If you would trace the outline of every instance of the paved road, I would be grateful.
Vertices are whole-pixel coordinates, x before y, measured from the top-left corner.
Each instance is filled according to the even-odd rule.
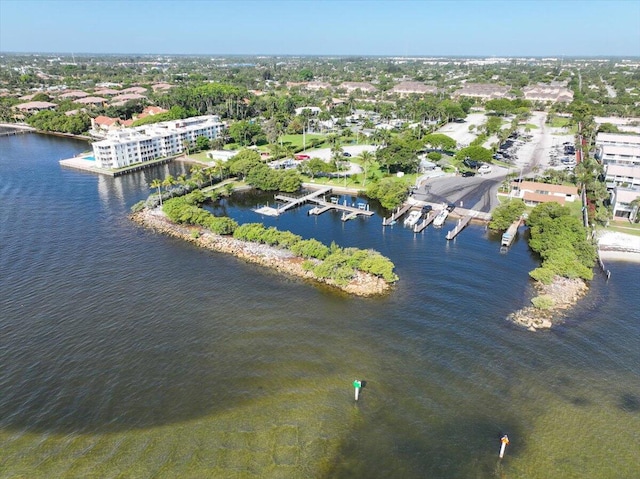
[[[493,166],[494,171],[487,175],[477,175],[473,177],[447,176],[429,179],[424,183],[413,193],[413,197],[418,200],[434,203],[453,203],[457,206],[484,212],[489,212],[499,204],[496,194],[498,188],[508,173],[507,169]]]

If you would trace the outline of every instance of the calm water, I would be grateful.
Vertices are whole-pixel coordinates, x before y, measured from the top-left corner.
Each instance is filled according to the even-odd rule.
[[[640,478],[640,315],[638,311],[639,266],[612,262],[609,283],[597,274],[588,297],[554,331],[534,334],[512,327],[504,317],[527,302],[530,288],[527,273],[537,262],[520,239],[507,254],[499,254],[499,238],[489,236],[481,226],[470,226],[452,244],[443,239],[448,228],[416,235],[398,225],[383,230],[380,216],[341,223],[338,213],[309,218],[304,207],[277,218],[261,218],[248,209],[270,198],[246,193],[213,209],[243,222],[260,221],[341,246],[373,247],[394,260],[401,280],[391,295],[381,299],[353,298],[137,228],[126,218],[131,205],[148,195],[151,179],[189,169],[178,164],[115,179],[59,168],[58,160],[88,149],[85,143],[30,134],[0,139],[0,477],[427,478]],[[505,432],[512,439],[504,460],[498,461],[499,439]],[[367,381],[358,403],[353,402],[353,379]]]

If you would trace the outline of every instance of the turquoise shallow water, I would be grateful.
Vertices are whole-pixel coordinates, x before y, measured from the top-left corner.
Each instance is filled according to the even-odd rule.
[[[505,322],[507,314],[526,303],[530,294],[527,273],[537,262],[521,238],[506,255],[499,253],[499,239],[472,225],[450,244],[443,238],[448,228],[415,235],[398,225],[383,230],[379,216],[342,223],[336,213],[309,218],[304,207],[277,218],[261,218],[249,209],[270,199],[253,193],[239,195],[213,209],[242,221],[259,221],[342,246],[373,247],[394,260],[401,280],[388,298],[358,299],[280,275],[137,228],[126,218],[130,206],[147,195],[153,177],[189,170],[178,163],[115,179],[59,168],[57,161],[87,149],[85,143],[30,134],[0,139],[0,270],[2,274],[0,317],[0,477],[387,477],[632,478],[640,476],[637,454],[640,444],[640,315],[637,309],[639,266],[612,262],[609,283],[597,274],[588,297],[554,331],[531,334]],[[367,382],[358,403],[354,403],[351,382],[357,377]],[[497,461],[501,435],[507,433],[512,440],[504,460]]]

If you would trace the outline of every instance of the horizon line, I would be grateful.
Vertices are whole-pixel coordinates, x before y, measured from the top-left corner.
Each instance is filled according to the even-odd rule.
[[[139,52],[76,52],[30,51],[0,51],[0,55],[64,55],[91,56],[95,55],[110,56],[124,56],[128,55],[145,56],[179,56],[202,57],[313,57],[355,57],[378,58],[493,58],[506,58],[510,59],[521,58],[553,58],[576,59],[640,59],[640,54],[634,55],[579,55],[557,54],[515,55],[506,55],[492,54],[488,55],[476,54],[454,54],[450,55],[440,54],[367,54],[347,53],[337,54],[325,53],[319,54],[283,53],[159,53],[149,52],[145,53]]]

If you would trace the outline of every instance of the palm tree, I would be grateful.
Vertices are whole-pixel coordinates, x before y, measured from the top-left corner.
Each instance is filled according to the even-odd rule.
[[[374,160],[374,154],[369,151],[364,150],[360,155],[360,160],[361,160],[364,172],[363,181],[363,187],[366,186],[366,182],[368,170],[369,168],[372,164]]]
[[[175,180],[173,176],[172,175],[168,175],[163,181],[161,185],[165,187],[166,191],[169,191],[169,188],[173,185],[175,184]]]
[[[186,140],[186,139],[182,141],[183,151],[185,151],[185,157],[188,157],[189,153],[189,148],[190,144],[188,140]]]
[[[201,186],[204,179],[203,168],[195,166],[190,169],[191,175],[191,179],[195,181],[199,188]]]
[[[161,188],[163,184],[163,183],[160,179],[156,178],[151,182],[150,187],[153,188],[157,188],[158,190],[158,195],[160,199],[160,206],[162,206],[162,199]]]

